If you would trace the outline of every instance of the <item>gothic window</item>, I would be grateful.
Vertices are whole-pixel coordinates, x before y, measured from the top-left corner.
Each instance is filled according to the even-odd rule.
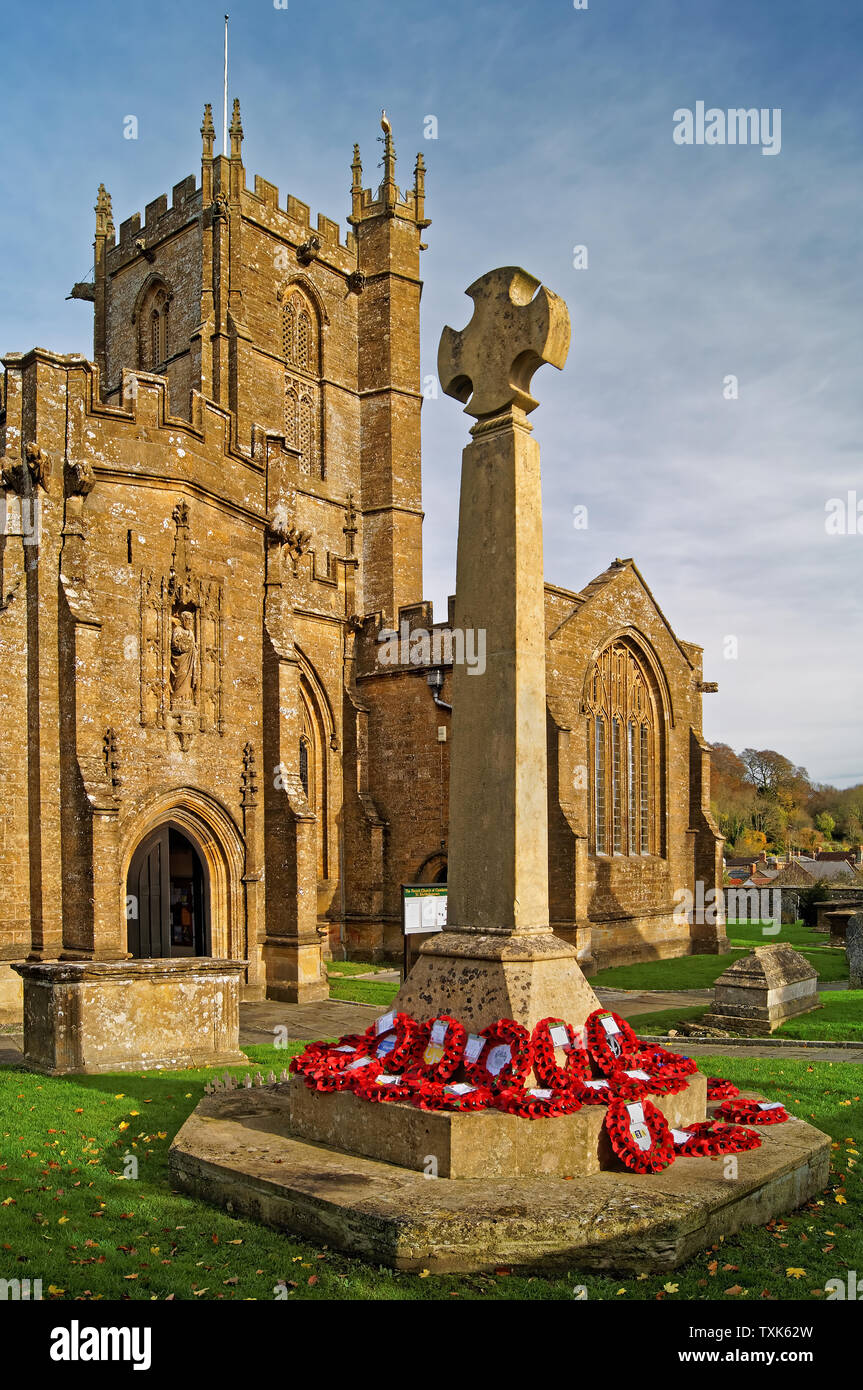
[[[292,289],[284,303],[282,320],[283,336],[283,353],[286,365],[317,375],[317,350],[316,317],[310,303],[300,289]]]
[[[304,473],[310,473],[313,457],[313,428],[312,403],[308,394],[304,394],[299,403],[299,423],[297,441],[301,456],[301,468]]]
[[[166,365],[169,354],[169,309],[171,296],[164,282],[156,281],[148,289],[138,312],[138,366],[143,370],[156,372]]]
[[[301,471],[311,476],[324,476],[319,441],[320,425],[319,348],[318,320],[310,301],[300,288],[292,288],[288,292],[282,311],[282,342],[285,367],[285,436],[288,444],[299,451]]]
[[[645,855],[658,853],[657,810],[655,800],[659,713],[643,668],[633,650],[625,643],[613,643],[600,654],[588,678],[586,703],[591,764],[591,848],[597,855]]]

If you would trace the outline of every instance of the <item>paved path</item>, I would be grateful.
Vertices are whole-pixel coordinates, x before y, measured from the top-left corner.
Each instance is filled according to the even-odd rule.
[[[339,1036],[351,1032],[361,1032],[385,1010],[381,1007],[343,1001],[330,1000],[312,1004],[293,1005],[272,1001],[253,1001],[240,1004],[240,1045],[273,1045],[279,1028],[286,1027],[288,1039],[314,1039]],[[697,1044],[681,1036],[672,1044],[687,1056],[711,1055],[746,1058],[779,1058],[863,1065],[863,1042],[859,1048],[819,1048],[815,1046],[789,1046],[758,1039],[733,1044],[721,1039]],[[633,1018],[661,1007],[685,1007],[700,1003],[711,991],[657,992],[638,993],[600,988],[597,993],[603,1004],[611,1006],[623,1016]],[[0,1038],[0,1065],[14,1065],[21,1057],[23,1039],[20,1034],[2,1034]]]
[[[288,1039],[314,1040],[329,1037],[338,1037],[350,1032],[362,1032],[385,1010],[383,1006],[362,1004],[345,1001],[329,1000],[310,1004],[287,1004],[274,1001],[253,1001],[240,1004],[240,1045],[273,1045],[277,1028],[286,1027]]]

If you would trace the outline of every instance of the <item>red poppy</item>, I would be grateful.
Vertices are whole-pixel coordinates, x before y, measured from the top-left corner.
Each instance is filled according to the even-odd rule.
[[[629,1023],[611,1010],[598,1009],[589,1016],[586,1022],[588,1049],[591,1057],[602,1072],[608,1074],[622,1067],[639,1047],[638,1039]]]
[[[463,1057],[465,1077],[475,1086],[487,1088],[491,1091],[500,1091],[523,1081],[530,1068],[531,1058],[530,1036],[524,1027],[511,1019],[501,1019],[477,1033],[467,1036]]]
[[[549,1017],[538,1021],[531,1036],[533,1068],[542,1088],[561,1090],[568,1087],[575,1077],[588,1077],[591,1073],[590,1059],[583,1042],[574,1026],[559,1019]]]
[[[715,1111],[715,1117],[740,1124],[751,1125],[765,1125],[785,1122],[791,1117],[780,1102],[768,1102],[737,1098],[725,1100]]]
[[[409,1100],[413,1094],[415,1086],[406,1080],[404,1076],[381,1069],[372,1075],[363,1075],[361,1071],[352,1087],[354,1093],[362,1099],[377,1103],[405,1101]]]
[[[674,1161],[674,1145],[668,1125],[661,1111],[648,1100],[628,1103],[621,1099],[611,1099],[605,1121],[613,1150],[628,1169],[641,1173],[652,1173],[661,1171]]]
[[[546,1087],[524,1089],[521,1085],[502,1089],[493,1099],[494,1107],[506,1113],[529,1119],[555,1117],[576,1113],[581,1107],[581,1102],[570,1088],[557,1089]]]
[[[707,1100],[712,1101],[722,1100],[739,1096],[739,1089],[731,1081],[716,1077],[707,1077]]]
[[[450,1081],[461,1063],[467,1034],[462,1024],[451,1016],[443,1014],[418,1025],[415,1037],[412,1059],[405,1075],[411,1079],[425,1079],[443,1082]]]
[[[289,1069],[292,1073],[308,1075],[323,1068],[334,1070],[343,1070],[358,1056],[365,1055],[367,1051],[365,1034],[348,1034],[335,1043],[315,1042],[309,1043],[303,1053],[290,1060]]]
[[[677,1156],[689,1157],[708,1156],[712,1157],[755,1149],[762,1144],[761,1137],[752,1130],[736,1125],[716,1123],[713,1119],[685,1126],[684,1130],[671,1130]]]
[[[419,1030],[419,1026],[408,1014],[391,1012],[377,1019],[366,1031],[364,1037],[368,1053],[381,1061],[389,1072],[400,1072],[412,1059]]]
[[[591,1078],[575,1078],[571,1085],[571,1091],[582,1105],[606,1105],[614,1098],[614,1092],[611,1077]]]
[[[468,1083],[439,1082],[424,1080],[418,1083],[412,1091],[410,1098],[412,1104],[421,1109],[432,1110],[476,1111],[488,1108],[492,1100],[492,1094],[490,1088]]]

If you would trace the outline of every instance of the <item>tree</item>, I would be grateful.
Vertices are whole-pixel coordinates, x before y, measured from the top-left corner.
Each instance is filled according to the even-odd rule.
[[[748,828],[739,836],[735,846],[735,852],[739,855],[751,856],[756,859],[766,848],[767,841],[766,836],[762,831]]]
[[[762,798],[779,802],[785,810],[803,804],[811,794],[811,784],[805,768],[793,765],[790,760],[774,750],[758,750],[746,747],[740,757],[746,769],[747,777]]]
[[[836,826],[836,822],[829,812],[823,811],[815,816],[815,825],[827,841],[831,840]]]

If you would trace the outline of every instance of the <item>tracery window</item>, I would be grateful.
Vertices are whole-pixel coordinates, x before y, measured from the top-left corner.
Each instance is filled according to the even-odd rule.
[[[614,642],[597,658],[587,684],[588,741],[592,795],[590,800],[591,848],[597,855],[645,855],[659,853],[657,805],[659,730],[660,717],[646,674],[633,650],[624,642]]]
[[[305,294],[298,288],[289,291],[282,310],[282,343],[285,366],[285,439],[290,446],[299,450],[301,471],[311,476],[323,476],[320,441],[319,341],[316,315]]]
[[[169,313],[171,295],[164,283],[158,280],[148,290],[140,308],[138,342],[138,365],[143,370],[155,372],[165,365],[170,354]]]

